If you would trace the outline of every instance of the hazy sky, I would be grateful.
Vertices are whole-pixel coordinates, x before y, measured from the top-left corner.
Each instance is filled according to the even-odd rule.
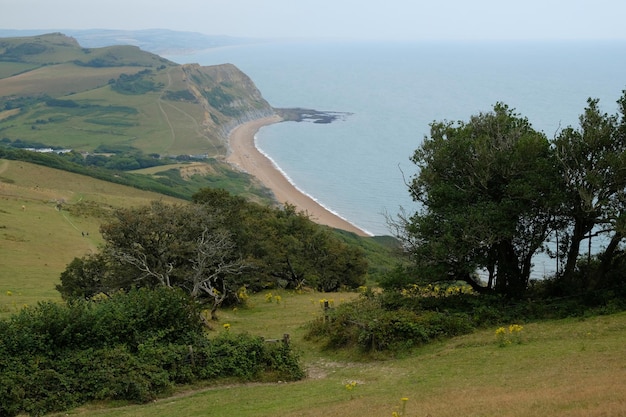
[[[137,29],[158,28],[199,32],[212,35],[225,35],[249,37],[279,37],[401,40],[442,39],[626,39],[626,1],[622,0],[324,0],[191,0],[184,1],[166,0],[0,0],[0,29]]]

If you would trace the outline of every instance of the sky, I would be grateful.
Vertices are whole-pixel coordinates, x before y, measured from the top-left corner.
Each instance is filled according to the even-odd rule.
[[[170,0],[0,0],[0,29],[165,29],[198,32],[210,35],[263,38],[302,38],[360,40],[511,40],[626,39],[626,1],[621,0],[319,0],[188,0],[179,2]]]

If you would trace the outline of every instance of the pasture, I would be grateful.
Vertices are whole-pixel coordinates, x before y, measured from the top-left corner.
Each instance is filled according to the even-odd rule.
[[[229,324],[230,332],[247,332],[270,339],[279,339],[288,332],[308,371],[308,378],[297,383],[237,384],[227,381],[212,385],[181,387],[170,396],[145,405],[93,404],[58,415],[93,416],[255,416],[389,416],[405,407],[406,416],[571,416],[621,416],[626,414],[626,357],[624,349],[626,314],[534,323],[522,323],[521,342],[502,346],[498,343],[494,328],[420,347],[399,358],[374,358],[355,351],[328,351],[318,344],[305,340],[306,324],[321,317],[320,300],[327,299],[337,306],[358,296],[354,293],[320,294],[279,291],[252,295],[246,307],[219,311],[220,321],[213,323],[213,334],[224,331],[223,324]],[[114,207],[125,207],[147,203],[152,200],[167,197],[22,162],[1,160],[0,168],[0,317],[5,317],[26,305],[32,305],[41,299],[61,300],[54,287],[66,265],[73,258],[97,250],[100,241],[98,226]]]
[[[295,346],[300,349],[309,374],[307,379],[295,383],[249,384],[222,384],[182,388],[169,397],[144,405],[95,404],[63,414],[77,416],[189,417],[202,416],[305,416],[312,417],[331,416],[364,417],[401,415],[427,417],[494,416],[623,416],[626,412],[626,356],[624,352],[626,313],[582,319],[571,319],[538,323],[523,323],[521,344],[498,345],[494,328],[421,347],[402,357],[370,361],[359,353],[331,352],[303,339],[306,322],[321,318],[319,299],[332,297],[335,303],[346,302],[356,294],[334,294],[275,292],[268,303],[268,293],[251,296],[249,307],[222,311],[215,332],[223,331],[222,324],[229,323],[231,332],[248,332],[270,338],[280,338],[284,332],[289,333]]]
[[[0,160],[0,318],[26,305],[32,305],[41,300],[51,299],[61,300],[55,288],[60,274],[74,257],[80,257],[98,250],[101,240],[99,228],[104,216],[116,207],[126,207],[146,204],[153,200],[178,201],[172,198],[79,175],[18,161]]]

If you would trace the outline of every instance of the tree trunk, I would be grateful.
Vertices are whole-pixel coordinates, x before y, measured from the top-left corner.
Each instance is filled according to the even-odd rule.
[[[212,308],[211,309],[211,319],[214,321],[218,321],[219,319],[217,315],[217,311],[219,306],[217,303],[214,303]]]
[[[593,227],[593,223],[586,222],[578,219],[575,222],[574,230],[572,234],[570,245],[568,250],[566,264],[563,273],[563,277],[565,281],[571,281],[577,262],[580,250],[580,245],[582,241]]]
[[[469,273],[466,273],[466,274],[460,277],[459,276],[460,280],[464,281],[471,286],[473,290],[480,294],[486,294],[491,293],[493,292],[491,288],[492,287],[485,287],[481,285],[475,280],[473,279]]]
[[[600,272],[603,279],[609,270],[614,257],[616,251],[621,241],[624,237],[621,232],[617,231],[612,237],[610,242],[606,249],[600,258],[601,259]]]
[[[496,285],[496,292],[506,295],[510,297],[518,298],[522,296],[526,289],[526,284],[519,266],[519,260],[511,241],[503,241],[498,244],[498,263]]]

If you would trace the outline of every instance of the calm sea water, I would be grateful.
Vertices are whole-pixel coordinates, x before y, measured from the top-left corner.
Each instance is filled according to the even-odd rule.
[[[599,98],[603,110],[612,114],[617,111],[616,101],[626,87],[626,42],[584,43],[335,43],[277,42],[202,51],[194,54],[166,57],[180,63],[196,62],[205,65],[233,63],[250,77],[273,107],[302,107],[352,113],[346,119],[329,124],[299,123],[283,123],[263,128],[257,136],[257,146],[302,190],[336,213],[363,229],[375,235],[389,234],[384,213],[395,215],[401,206],[411,213],[416,207],[409,196],[405,182],[417,172],[409,158],[429,131],[429,124],[436,120],[467,120],[472,115],[490,110],[497,101],[504,102],[529,119],[535,128],[552,138],[559,128],[577,124],[588,97]],[[542,273],[542,264],[537,264],[538,273]]]

